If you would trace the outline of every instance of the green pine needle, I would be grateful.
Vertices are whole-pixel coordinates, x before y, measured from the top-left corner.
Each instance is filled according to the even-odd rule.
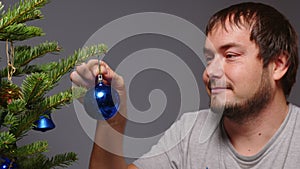
[[[36,46],[16,46],[14,49],[14,66],[16,69],[16,73],[15,71],[14,75],[17,76],[24,74],[28,74],[37,72],[41,72],[43,71],[41,66],[39,65],[27,65],[33,60],[42,57],[49,53],[53,54],[60,51],[62,49],[58,46],[58,42],[44,42]],[[7,76],[8,68],[9,67],[6,67],[2,70],[0,70],[0,76],[4,77]]]
[[[34,73],[32,74],[27,76],[27,78],[23,81],[22,86],[22,90],[24,98],[27,104],[26,106],[29,108],[33,108],[35,107],[31,107],[36,103],[37,103],[42,100],[45,94],[45,91],[49,91],[49,84],[51,81],[48,76],[44,73]]]
[[[24,111],[25,108],[26,110],[26,104],[25,100],[21,99],[14,99],[16,100],[12,100],[12,101],[9,105],[8,103],[8,108],[9,112],[16,115],[19,114]]]
[[[61,167],[65,168],[69,166],[74,162],[78,160],[78,159],[76,154],[72,152],[68,153],[60,154],[56,155],[50,159],[47,160],[44,164],[42,168],[44,169],[48,169],[57,167]]]
[[[30,62],[35,59],[43,56],[48,53],[52,52],[58,52],[60,51],[60,47],[59,47],[57,42],[45,42],[33,47],[29,46],[19,46],[15,47],[14,52],[14,57],[15,57],[14,61],[14,65],[15,67],[19,67],[27,65]]]
[[[40,10],[34,10],[27,13],[27,14],[22,17],[19,18],[17,22],[19,23],[23,23],[29,21],[39,19],[43,19],[44,17],[41,12]]]
[[[21,1],[12,8],[9,8],[7,12],[6,12],[1,16],[0,23],[0,32],[4,32],[3,31],[5,28],[14,24],[23,23],[29,20],[32,20],[41,16],[40,12],[35,12],[38,10],[42,7],[47,3],[48,3],[48,0],[19,0]]]
[[[24,114],[18,116],[18,121],[15,127],[10,127],[10,129],[9,131],[14,134],[17,139],[18,137],[18,141],[19,140],[26,135],[27,132],[31,130],[34,125],[34,122],[38,120],[40,118],[38,117],[44,114],[42,113],[31,110],[32,111],[28,110],[24,112]]]
[[[94,45],[89,47],[85,47],[74,52],[74,54],[68,57],[66,58],[68,59],[62,59],[59,61],[55,63],[51,63],[51,68],[52,68],[49,73],[49,77],[54,80],[53,82],[55,83],[59,81],[62,76],[63,75],[67,73],[76,66],[76,64],[80,63],[84,61],[88,58],[92,56],[102,55],[103,54],[107,52],[107,46],[104,44],[97,44],[99,45]]]
[[[13,144],[17,141],[16,140],[15,136],[11,133],[7,131],[4,131],[0,133],[0,151],[1,153],[1,149],[5,148],[9,148],[9,145]]]
[[[20,147],[13,152],[12,155],[19,158],[23,158],[28,156],[32,156],[40,153],[47,152],[48,150],[48,145],[47,141],[36,141],[36,142]]]
[[[40,103],[40,110],[49,110],[58,109],[65,105],[70,103],[72,99],[73,95],[71,90],[66,90],[68,91],[61,92],[57,94],[47,97]]]
[[[15,128],[18,124],[18,122],[19,122],[17,118],[14,114],[10,113],[9,113],[5,116],[4,120],[3,125],[4,126],[11,129]]]
[[[5,41],[7,40],[11,42],[12,41],[20,41],[34,37],[38,36],[42,36],[45,35],[41,28],[33,26],[28,26],[24,24],[20,23],[18,24],[10,25],[1,30],[0,36],[0,40]]]
[[[36,154],[36,155],[28,157],[29,158],[19,158],[17,162],[19,168],[26,169],[45,169],[41,167],[46,160],[47,162],[47,158],[46,155],[42,154]]]

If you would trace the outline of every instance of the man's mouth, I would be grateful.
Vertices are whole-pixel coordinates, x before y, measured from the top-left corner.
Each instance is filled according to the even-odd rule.
[[[223,92],[229,88],[225,87],[212,87],[210,90],[212,94],[214,94],[218,93]]]
[[[215,94],[219,93],[224,92],[227,90],[233,90],[233,87],[228,83],[222,83],[215,81],[217,80],[211,79],[210,79],[208,83],[208,88],[211,94]]]
[[[232,87],[229,85],[225,85],[227,86],[208,86],[209,89],[212,94],[217,94],[218,93],[225,92],[227,90],[232,90]]]

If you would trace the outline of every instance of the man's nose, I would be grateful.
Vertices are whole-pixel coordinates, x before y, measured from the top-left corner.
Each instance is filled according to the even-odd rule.
[[[224,68],[222,58],[216,56],[207,66],[206,68],[207,74],[209,77],[210,78],[221,78],[223,76],[224,72]]]

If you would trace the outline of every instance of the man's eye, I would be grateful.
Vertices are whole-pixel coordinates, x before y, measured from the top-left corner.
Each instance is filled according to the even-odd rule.
[[[232,60],[237,58],[239,55],[235,54],[227,54],[225,55],[226,59]]]
[[[214,59],[214,57],[210,55],[205,55],[206,62],[209,63]]]
[[[229,54],[225,56],[227,57],[225,58],[232,58],[236,56]]]

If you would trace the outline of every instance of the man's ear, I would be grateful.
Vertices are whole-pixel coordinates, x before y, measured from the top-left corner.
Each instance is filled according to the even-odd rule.
[[[288,61],[288,57],[286,53],[284,52],[280,54],[273,62],[273,79],[275,80],[279,80],[284,76],[287,71],[289,67]]]

